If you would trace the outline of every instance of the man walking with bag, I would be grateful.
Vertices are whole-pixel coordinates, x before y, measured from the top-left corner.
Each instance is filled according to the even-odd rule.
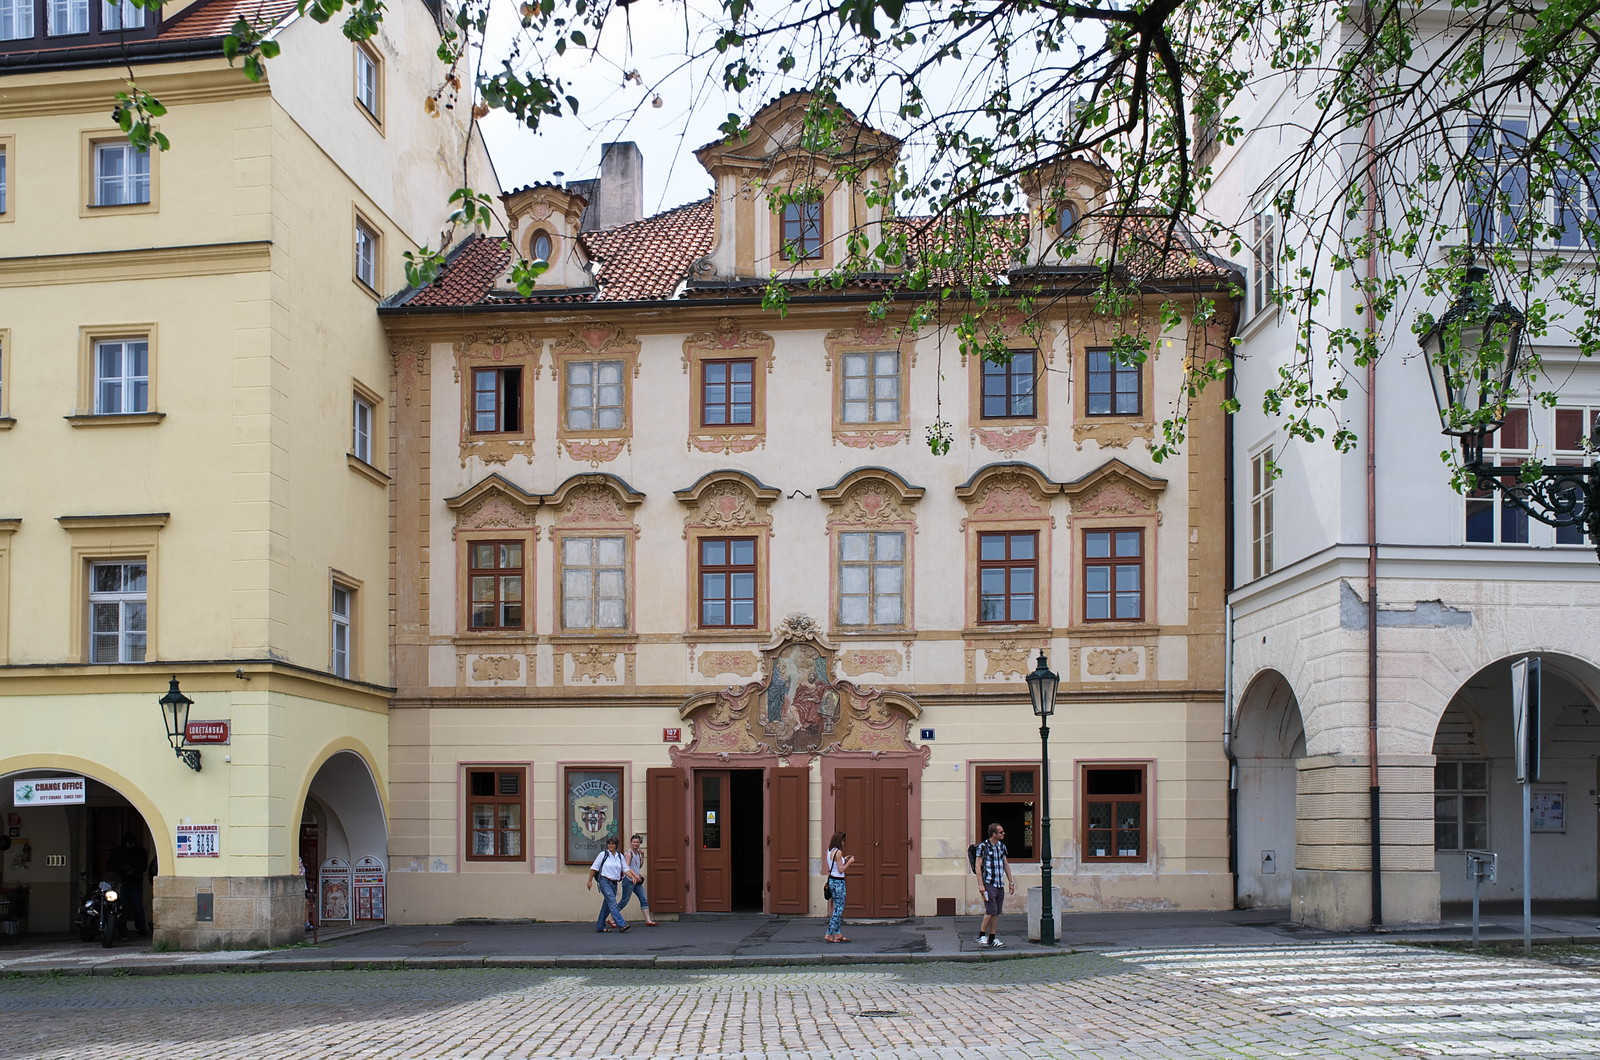
[[[624,857],[618,850],[618,839],[610,835],[605,841],[605,848],[596,858],[591,866],[591,872],[586,887],[593,890],[597,881],[602,898],[602,905],[596,920],[596,933],[612,930],[605,925],[608,917],[617,925],[617,931],[625,933],[629,928],[617,903],[617,892],[620,881],[627,870]]]
[[[987,839],[977,847],[974,871],[979,881],[984,900],[985,913],[977,942],[980,947],[1002,948],[1003,944],[997,933],[998,920],[1007,890],[1014,894],[1015,886],[1004,842],[1004,829],[999,823],[990,823]]]

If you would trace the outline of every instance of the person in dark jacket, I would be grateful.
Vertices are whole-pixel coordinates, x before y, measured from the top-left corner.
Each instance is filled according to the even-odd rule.
[[[124,907],[130,910],[134,920],[136,933],[142,936],[149,934],[144,898],[146,877],[149,872],[150,856],[132,833],[125,833],[120,846],[113,851],[110,861],[110,867],[120,878],[120,888]]]

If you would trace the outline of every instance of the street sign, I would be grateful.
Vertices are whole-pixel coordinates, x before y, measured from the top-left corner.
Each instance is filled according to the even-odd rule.
[[[1527,657],[1513,661],[1511,666],[1514,731],[1514,743],[1516,754],[1516,778],[1519,783],[1528,783],[1540,780],[1540,720],[1541,665],[1538,657]]]
[[[185,742],[189,744],[220,744],[225,745],[230,743],[230,720],[189,720],[185,728]]]
[[[86,791],[86,779],[80,776],[38,778],[14,781],[13,805],[17,807],[51,805],[84,804]]]

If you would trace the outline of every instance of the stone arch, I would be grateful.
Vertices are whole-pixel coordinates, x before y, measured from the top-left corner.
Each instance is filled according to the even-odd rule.
[[[388,864],[388,825],[390,814],[385,786],[374,763],[376,759],[364,744],[352,738],[342,738],[329,744],[313,757],[300,785],[293,843],[297,843],[308,800],[313,798],[336,819],[347,852],[343,853],[325,847],[322,857],[340,856],[353,863],[356,858],[371,855]],[[307,873],[315,873],[318,867],[307,865]]]
[[[1297,697],[1287,677],[1274,669],[1261,669],[1247,683],[1235,706],[1230,746],[1235,768],[1237,859],[1237,899],[1239,907],[1287,907],[1291,903],[1296,856],[1297,762],[1306,755],[1306,738]]]
[[[1567,653],[1532,651],[1504,655],[1458,680],[1440,715],[1430,749],[1433,756],[1433,868],[1438,873],[1441,902],[1470,901],[1464,850],[1495,850],[1501,860],[1497,881],[1483,884],[1484,900],[1521,899],[1522,788],[1516,779],[1511,663],[1528,655],[1540,659],[1542,671],[1542,773],[1534,791],[1533,892],[1534,901],[1592,901],[1600,890],[1600,859],[1597,855],[1600,813],[1590,795],[1600,781],[1600,665]]]
[[[151,833],[156,849],[157,875],[171,875],[174,871],[173,833],[154,802],[136,785],[124,775],[98,763],[72,755],[37,753],[20,755],[0,759],[0,779],[10,779],[14,774],[44,770],[80,774],[111,789],[128,802],[140,815]]]

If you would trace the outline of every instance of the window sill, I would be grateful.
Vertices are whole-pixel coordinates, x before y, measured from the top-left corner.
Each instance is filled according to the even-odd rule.
[[[85,203],[80,210],[80,216],[84,218],[104,216],[112,216],[158,212],[158,207],[153,199],[142,203],[112,204]]]
[[[904,626],[831,626],[828,631],[830,638],[845,639],[902,639],[916,636],[916,629]]]
[[[381,486],[387,487],[391,481],[389,476],[374,466],[352,453],[347,453],[347,465],[353,470]]]
[[[1007,638],[1019,635],[1049,635],[1052,631],[1051,627],[1042,623],[999,623],[965,627],[962,632],[964,637],[970,639],[990,637]]]
[[[1018,417],[990,418],[980,417],[972,421],[971,425],[973,429],[1015,428],[1032,428],[1045,427],[1046,423],[1043,418],[1036,415],[1029,417]]]
[[[383,298],[379,291],[357,276],[352,276],[352,283],[365,294],[376,302],[381,303]]]
[[[74,413],[64,417],[72,427],[96,427],[141,426],[157,425],[164,420],[166,414],[159,412],[144,412],[140,413],[106,414],[90,414]]]
[[[0,416],[0,431],[4,431],[12,429],[16,422],[15,417],[4,416]]]
[[[614,643],[627,643],[636,642],[638,638],[637,632],[632,630],[604,630],[582,631],[563,630],[549,634],[547,640],[553,644],[578,644],[598,641]]]
[[[752,641],[767,642],[771,637],[770,631],[762,628],[742,628],[740,629],[724,630],[718,629],[708,630],[696,629],[685,632],[682,636],[683,642]]]
[[[1160,634],[1161,625],[1141,620],[1081,620],[1068,627],[1067,632],[1071,635],[1117,634],[1122,635],[1146,636]]]

